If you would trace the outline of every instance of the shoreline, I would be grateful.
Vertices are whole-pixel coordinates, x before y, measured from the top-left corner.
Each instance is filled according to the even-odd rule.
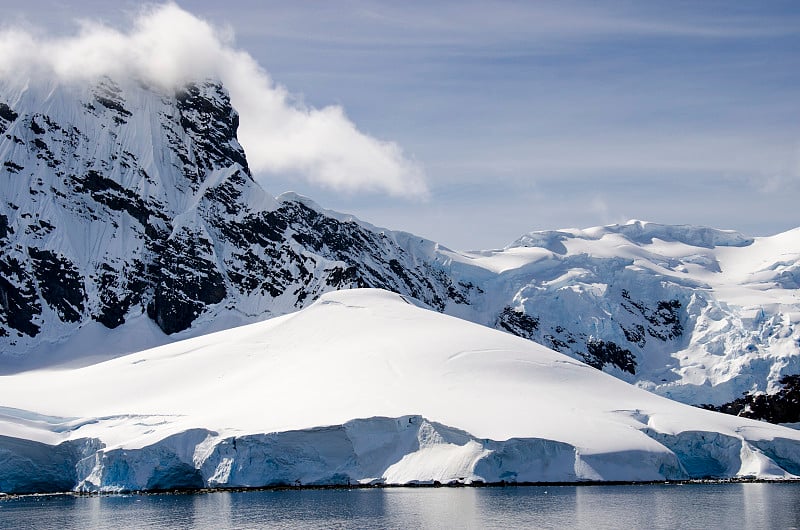
[[[467,483],[461,482],[441,483],[437,481],[420,483],[396,484],[332,484],[324,485],[280,484],[264,486],[245,487],[154,490],[124,490],[113,492],[88,492],[71,491],[10,494],[0,492],[0,502],[19,498],[42,497],[99,497],[169,495],[199,495],[229,492],[288,491],[319,490],[357,490],[398,489],[402,488],[413,489],[462,488],[505,488],[528,487],[535,488],[548,487],[629,486],[681,485],[748,484],[764,483],[787,484],[799,484],[800,479],[762,479],[747,477],[735,477],[723,479],[658,480],[654,481],[585,481],[563,482],[475,482]]]

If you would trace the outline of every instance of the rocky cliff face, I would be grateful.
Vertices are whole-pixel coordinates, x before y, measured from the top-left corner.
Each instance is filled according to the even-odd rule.
[[[755,240],[731,232],[695,227],[674,227],[637,222],[588,230],[530,233],[502,251],[460,254],[413,235],[376,228],[346,215],[326,211],[309,200],[289,194],[274,199],[254,181],[236,136],[238,117],[224,88],[214,81],[198,82],[167,93],[131,81],[120,83],[104,78],[90,87],[0,82],[0,348],[4,358],[46,354],[56,344],[63,350],[86,349],[86,342],[69,342],[88,329],[139,331],[130,322],[152,321],[162,336],[137,342],[142,347],[230,325],[277,316],[303,308],[327,290],[377,286],[415,298],[431,308],[526,337],[653,390],[691,403],[723,403],[747,391],[772,389],[783,375],[800,372],[798,279],[800,231]],[[124,348],[103,343],[89,349],[123,352]]]
[[[120,85],[106,78],[89,89],[67,86],[3,88],[1,153],[2,157],[0,233],[3,245],[0,261],[0,330],[5,352],[21,352],[38,342],[59,340],[90,319],[110,329],[123,325],[130,316],[145,313],[168,335],[188,329],[204,313],[234,310],[257,319],[298,309],[327,290],[359,286],[382,287],[413,296],[441,311],[447,301],[464,299],[458,288],[427,262],[419,262],[392,238],[353,221],[333,219],[295,197],[276,201],[255,184],[236,136],[238,118],[223,87],[214,82],[197,83],[168,94],[134,84]]]
[[[103,80],[89,90],[68,86],[5,88],[6,106],[11,110],[0,147],[5,164],[2,178],[3,214],[7,224],[1,261],[4,272],[0,321],[9,349],[37,340],[55,339],[90,318],[110,328],[122,325],[131,312],[146,310],[170,332],[191,324],[189,315],[223,299],[227,290],[215,267],[217,258],[201,212],[209,208],[209,188],[230,180],[250,178],[244,157],[235,137],[236,116],[220,86],[208,82],[168,95]]]

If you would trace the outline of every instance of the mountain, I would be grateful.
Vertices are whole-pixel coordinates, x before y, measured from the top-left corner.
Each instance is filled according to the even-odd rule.
[[[169,92],[132,81],[103,79],[90,86],[4,80],[0,90],[0,374],[46,366],[75,366],[297,311],[329,291],[363,287],[383,288],[421,301],[426,307],[528,338],[657,393],[689,403],[724,404],[749,391],[776,391],[782,377],[800,373],[799,229],[769,237],[752,238],[733,232],[693,226],[669,226],[637,221],[607,227],[529,233],[501,251],[459,252],[411,234],[378,228],[346,215],[325,210],[308,199],[291,194],[272,197],[254,181],[236,136],[238,117],[223,86],[210,79]]]
[[[3,120],[0,124],[0,157],[2,161],[0,220],[0,338],[5,356],[43,355],[95,323],[111,331],[144,314],[167,335],[190,329],[206,331],[221,317],[234,324],[297,310],[327,290],[364,286],[377,286],[412,295],[441,310],[445,300],[463,297],[448,278],[404,250],[395,237],[366,228],[353,220],[330,217],[289,196],[276,200],[255,184],[235,135],[239,120],[224,89],[216,82],[195,83],[169,94],[131,82],[122,86],[107,78],[92,87],[63,85],[0,85]]]
[[[267,321],[186,340],[76,369],[30,371],[0,378],[0,491],[19,492],[66,490],[111,491],[277,485],[604,481],[640,481],[740,477],[791,479],[800,475],[800,431],[683,405],[635,387],[531,341],[419,307],[410,300],[384,290],[362,289],[329,293],[301,311]]]
[[[770,237],[749,238],[735,232],[688,226],[671,226],[632,220],[626,224],[587,229],[529,233],[501,251],[441,254],[456,281],[475,276],[474,268],[492,272],[492,278],[477,284],[494,298],[481,316],[466,317],[529,338],[655,392],[688,403],[723,403],[739,397],[745,391],[774,391],[783,376],[800,373],[800,228]]]

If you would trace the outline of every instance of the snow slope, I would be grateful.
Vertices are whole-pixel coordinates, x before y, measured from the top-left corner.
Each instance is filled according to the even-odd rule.
[[[227,487],[278,484],[314,484],[506,481],[647,480],[745,476],[788,479],[800,474],[800,431],[692,408],[651,394],[530,341],[422,308],[412,301],[386,291],[365,289],[330,293],[297,313],[128,355],[81,368],[31,371],[0,377],[0,491],[71,489],[102,491],[213,486]]]

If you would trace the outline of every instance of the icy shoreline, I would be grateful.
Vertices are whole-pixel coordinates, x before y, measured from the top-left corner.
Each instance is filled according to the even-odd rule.
[[[239,493],[269,491],[323,491],[327,490],[344,491],[355,490],[406,489],[473,488],[518,488],[579,487],[629,486],[745,484],[800,484],[800,478],[770,479],[747,477],[732,477],[734,478],[714,479],[660,480],[646,481],[582,481],[560,482],[486,482],[478,481],[469,483],[457,482],[441,483],[437,481],[430,483],[422,482],[402,484],[296,485],[287,484],[279,485],[246,487],[240,486],[190,489],[136,490],[112,492],[106,491],[58,491],[43,493],[0,493],[0,501],[21,498],[74,497],[78,498],[93,497],[137,496],[202,495],[220,493]]]
[[[354,420],[343,425],[284,432],[222,438],[206,429],[192,429],[138,449],[107,449],[99,439],[77,439],[53,445],[0,435],[0,491],[13,494],[73,492],[82,493],[116,493],[182,491],[218,491],[288,488],[424,487],[459,486],[685,483],[695,481],[795,481],[800,471],[800,443],[779,437],[769,441],[737,439],[714,432],[687,432],[671,435],[644,432],[659,442],[660,450],[624,449],[588,454],[571,444],[538,438],[510,439],[502,442],[479,438],[415,415],[398,418],[373,418]]]

